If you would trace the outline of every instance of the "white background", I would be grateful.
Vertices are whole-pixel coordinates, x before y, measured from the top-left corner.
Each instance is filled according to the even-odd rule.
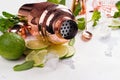
[[[48,67],[42,68],[34,68],[30,70],[20,72],[16,72],[12,70],[13,66],[19,63],[21,63],[25,60],[15,61],[9,61],[4,59],[0,57],[0,80],[120,80],[120,42],[120,32],[118,29],[117,31],[113,31],[112,30],[110,39],[105,42],[99,40],[99,35],[98,35],[93,32],[93,37],[91,41],[87,42],[83,42],[80,38],[81,34],[79,33],[77,34],[76,39],[75,45],[76,51],[75,56],[70,60],[68,61],[73,61],[74,68],[70,68],[70,66],[65,64],[61,63],[58,64],[56,69],[46,68]],[[25,3],[34,2],[38,2],[43,0],[2,0],[0,3],[0,14],[2,11],[6,11],[14,14],[15,13],[16,15],[19,8],[19,7]],[[107,56],[106,57],[105,52],[107,49],[108,45],[112,45],[113,46],[112,51],[112,56]],[[102,24],[98,25],[101,26],[101,25]]]

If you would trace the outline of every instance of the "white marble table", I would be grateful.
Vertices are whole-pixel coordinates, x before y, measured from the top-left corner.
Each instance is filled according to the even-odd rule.
[[[60,62],[58,64],[56,69],[48,68],[49,67],[41,68],[34,68],[26,71],[18,72],[13,71],[13,66],[17,64],[21,63],[25,60],[15,61],[10,61],[6,60],[1,57],[0,58],[0,80],[120,80],[120,30],[113,30],[111,31],[111,35],[109,38],[109,39],[104,36],[99,35],[101,34],[96,34],[96,30],[94,29],[92,33],[93,33],[93,37],[91,41],[87,42],[84,42],[80,39],[81,33],[78,33],[76,37],[76,41],[74,47],[75,45],[76,51],[75,56],[67,62],[67,60],[65,64]],[[4,0],[0,2],[0,13],[3,11],[7,11],[13,13],[17,13],[18,8],[23,4],[29,1],[33,2],[33,0],[6,0],[8,1]],[[111,50],[111,54],[104,53],[110,48]],[[66,65],[70,63],[70,61],[72,65]],[[97,26],[101,26],[101,23],[100,25]],[[102,38],[107,38],[105,39]],[[36,1],[37,3],[37,0]]]

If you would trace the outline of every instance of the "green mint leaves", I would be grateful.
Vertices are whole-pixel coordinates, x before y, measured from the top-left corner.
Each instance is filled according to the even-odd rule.
[[[114,13],[114,14],[113,18],[117,18],[120,17],[120,1],[119,1],[115,4],[118,11]]]
[[[0,31],[4,33],[5,32],[7,32],[7,30],[15,25],[20,22],[24,22],[25,24],[26,21],[24,17],[20,17],[20,18],[17,16],[4,11],[2,13],[3,16],[0,16]]]
[[[78,29],[83,30],[85,29],[86,25],[85,17],[84,19],[83,17],[78,19],[77,20]]]
[[[120,10],[120,1],[119,1],[115,4],[119,12]]]
[[[15,66],[14,66],[13,70],[14,68],[14,71],[20,71],[27,70],[33,68],[34,62],[35,61],[27,61],[23,63]]]
[[[97,10],[96,9],[93,13],[91,20],[93,21],[93,26],[96,26],[97,24],[97,23],[101,17],[101,13]]]
[[[95,10],[92,15],[91,19],[87,22],[86,22],[85,18],[82,17],[82,18],[77,19],[78,29],[83,30],[85,29],[87,23],[93,21],[92,27],[93,25],[93,27],[97,25],[98,22],[101,17],[101,13],[97,10]]]
[[[47,0],[48,2],[52,2],[52,3],[65,5],[66,0]]]
[[[73,13],[76,17],[77,16],[81,10],[81,6],[79,2],[75,7],[75,11],[74,9]]]

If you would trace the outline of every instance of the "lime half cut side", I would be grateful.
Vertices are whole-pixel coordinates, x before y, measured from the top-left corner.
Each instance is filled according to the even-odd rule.
[[[30,49],[44,49],[48,47],[50,45],[41,40],[28,40],[30,41],[26,41],[26,47]]]
[[[39,67],[43,66],[46,60],[47,50],[45,49],[43,50],[34,50],[30,52],[32,53],[29,53],[26,57],[26,61],[31,61],[32,59],[35,63],[34,64],[35,67]]]
[[[68,49],[66,45],[52,45],[48,48],[48,52],[51,53],[52,53],[59,56],[59,58],[61,58],[67,55],[68,51]]]

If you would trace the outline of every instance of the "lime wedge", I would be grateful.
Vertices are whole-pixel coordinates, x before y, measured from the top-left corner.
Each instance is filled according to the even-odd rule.
[[[48,43],[47,45],[44,41],[36,40],[29,40],[31,41],[26,41],[26,47],[30,49],[44,49],[48,47]]]
[[[32,59],[35,63],[34,64],[35,67],[40,67],[44,65],[42,64],[44,64],[46,60],[45,56],[47,55],[47,50],[43,49],[45,50],[34,50],[30,52],[32,53],[29,53],[26,57],[26,61],[31,61]]]
[[[52,53],[59,56],[59,58],[61,58],[67,55],[68,51],[68,49],[66,45],[52,45],[48,48],[48,52],[51,53]]]
[[[68,48],[68,52],[66,56],[64,57],[68,58],[72,57],[75,53],[75,48],[72,46],[67,46]]]

